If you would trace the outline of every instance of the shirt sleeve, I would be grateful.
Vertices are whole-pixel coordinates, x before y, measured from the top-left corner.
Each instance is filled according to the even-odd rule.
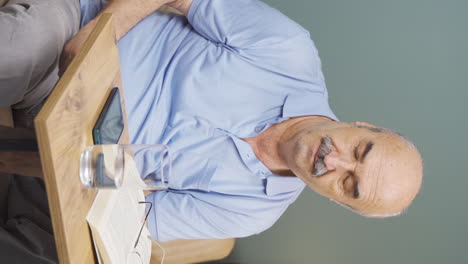
[[[301,34],[308,34],[308,32],[298,24],[281,13],[277,10],[258,0],[194,0],[187,16],[189,21],[192,26],[199,34],[216,43],[222,44],[233,48],[244,49],[273,45]]]
[[[153,239],[160,241],[167,241],[177,239],[218,239],[238,237],[243,237],[259,233],[270,227],[286,209],[287,205],[279,207],[266,203],[259,203],[258,198],[244,198],[237,196],[233,196],[194,191],[184,192],[167,190],[165,191],[157,191],[147,196],[146,200],[153,204],[153,208],[149,214],[147,221],[147,225]],[[245,208],[246,205],[252,209]]]

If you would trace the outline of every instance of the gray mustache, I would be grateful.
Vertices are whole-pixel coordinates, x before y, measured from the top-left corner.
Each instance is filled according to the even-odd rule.
[[[328,172],[328,171],[324,162],[324,160],[325,156],[329,154],[332,150],[333,147],[331,138],[327,136],[326,136],[321,139],[320,147],[318,151],[317,157],[312,171],[312,176],[317,177],[321,176]]]

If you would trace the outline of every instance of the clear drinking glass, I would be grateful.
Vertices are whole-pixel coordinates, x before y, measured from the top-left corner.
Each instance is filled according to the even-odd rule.
[[[87,147],[81,154],[80,163],[80,177],[82,184],[89,188],[120,188],[146,190],[158,190],[167,189],[167,185],[171,174],[171,159],[169,149],[166,145],[129,145],[110,144],[106,145],[95,145]]]

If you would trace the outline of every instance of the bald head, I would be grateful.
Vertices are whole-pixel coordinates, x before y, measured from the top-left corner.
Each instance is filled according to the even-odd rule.
[[[419,191],[422,181],[422,159],[414,144],[400,135],[383,128],[378,128],[366,123],[324,122],[320,124],[305,124],[299,128],[295,135],[286,143],[282,149],[292,172],[299,177],[311,188],[318,193],[344,206],[365,216],[380,217],[398,215],[410,205]]]
[[[370,217],[385,217],[398,215],[407,209],[415,198],[421,188],[423,173],[423,167],[421,155],[413,143],[407,139],[400,135],[387,129],[379,128],[372,128],[374,132],[381,133],[380,138],[383,144],[381,150],[382,154],[380,176],[378,181],[375,186],[376,190],[375,195],[375,207],[371,208],[367,208],[357,209],[360,214]]]

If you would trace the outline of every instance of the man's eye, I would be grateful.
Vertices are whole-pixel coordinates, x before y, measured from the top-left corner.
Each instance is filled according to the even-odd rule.
[[[356,186],[353,191],[353,197],[357,199],[357,197],[358,199],[360,195],[359,190]]]
[[[347,188],[350,182],[351,177],[350,173],[343,181],[343,188],[345,191],[349,188]]]
[[[356,161],[359,159],[359,146],[356,146],[354,149],[354,157]]]

